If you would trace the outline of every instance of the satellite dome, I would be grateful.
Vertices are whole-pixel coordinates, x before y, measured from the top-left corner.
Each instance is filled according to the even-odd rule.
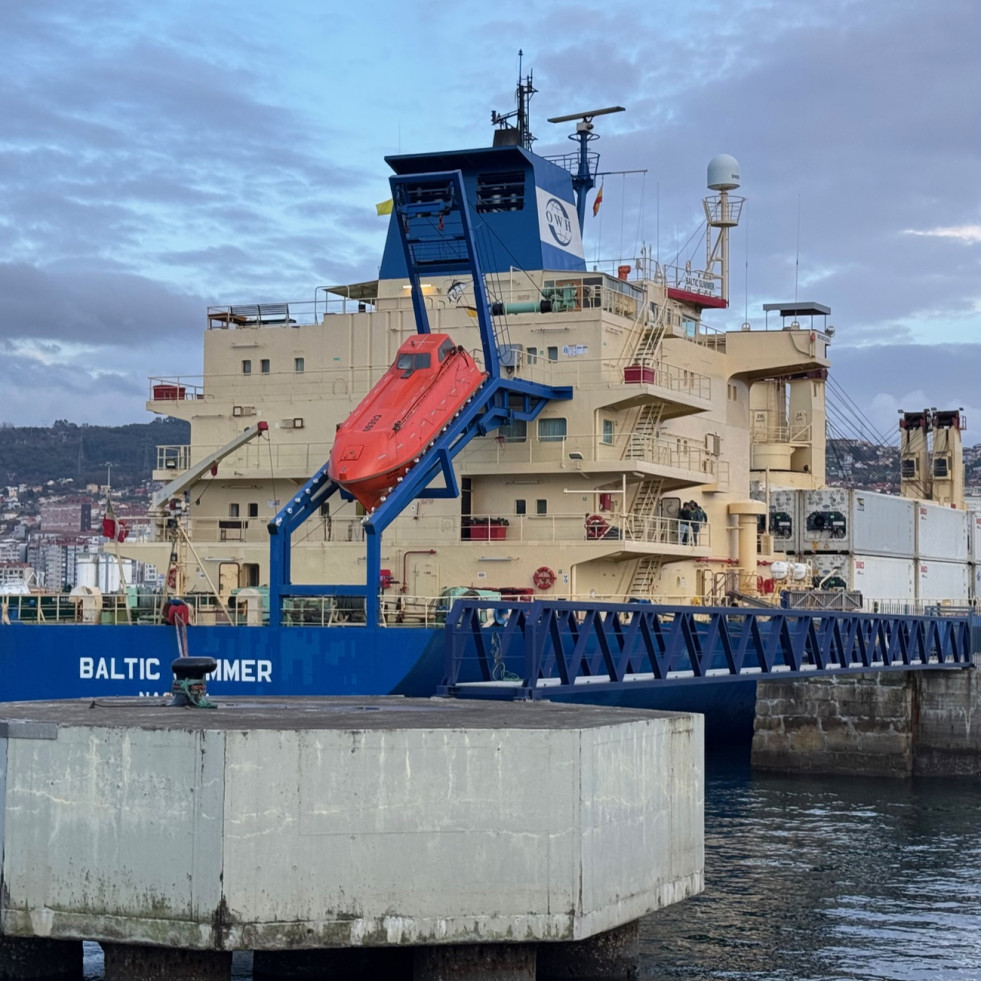
[[[708,172],[707,185],[710,190],[733,190],[740,186],[739,166],[738,162],[733,156],[726,154],[720,154],[713,158],[708,165]]]

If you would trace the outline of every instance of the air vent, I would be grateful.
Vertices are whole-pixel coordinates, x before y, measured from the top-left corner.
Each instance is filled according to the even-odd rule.
[[[281,420],[280,428],[287,429],[300,429],[304,428],[304,419],[301,417],[293,417],[295,418]]]
[[[233,416],[238,417],[255,415],[256,411],[254,406],[242,405],[237,405],[233,407]]]

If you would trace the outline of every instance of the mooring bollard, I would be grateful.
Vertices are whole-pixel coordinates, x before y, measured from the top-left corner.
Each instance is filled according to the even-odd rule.
[[[179,657],[172,662],[171,666],[174,677],[172,688],[173,697],[168,704],[169,707],[183,707],[214,708],[218,706],[207,697],[205,676],[216,669],[217,661],[211,657]]]

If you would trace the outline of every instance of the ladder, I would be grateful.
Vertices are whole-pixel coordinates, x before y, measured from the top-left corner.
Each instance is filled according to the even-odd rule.
[[[664,564],[659,556],[644,556],[636,561],[630,581],[629,588],[626,594],[628,598],[650,599]]]

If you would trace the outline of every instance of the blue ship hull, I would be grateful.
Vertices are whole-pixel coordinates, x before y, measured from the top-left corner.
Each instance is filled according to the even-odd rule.
[[[187,631],[190,654],[215,658],[219,666],[207,683],[212,698],[254,696],[379,695],[432,696],[446,671],[442,628],[396,626],[374,630],[355,627],[267,627],[189,626]],[[46,625],[15,622],[0,628],[0,701],[9,701],[169,695],[172,681],[170,666],[179,653],[173,627],[160,625]],[[580,703],[705,713],[707,738],[713,743],[744,742],[750,738],[755,707],[755,680],[729,680],[709,683],[680,681],[633,690],[603,691],[600,685],[555,700]]]

